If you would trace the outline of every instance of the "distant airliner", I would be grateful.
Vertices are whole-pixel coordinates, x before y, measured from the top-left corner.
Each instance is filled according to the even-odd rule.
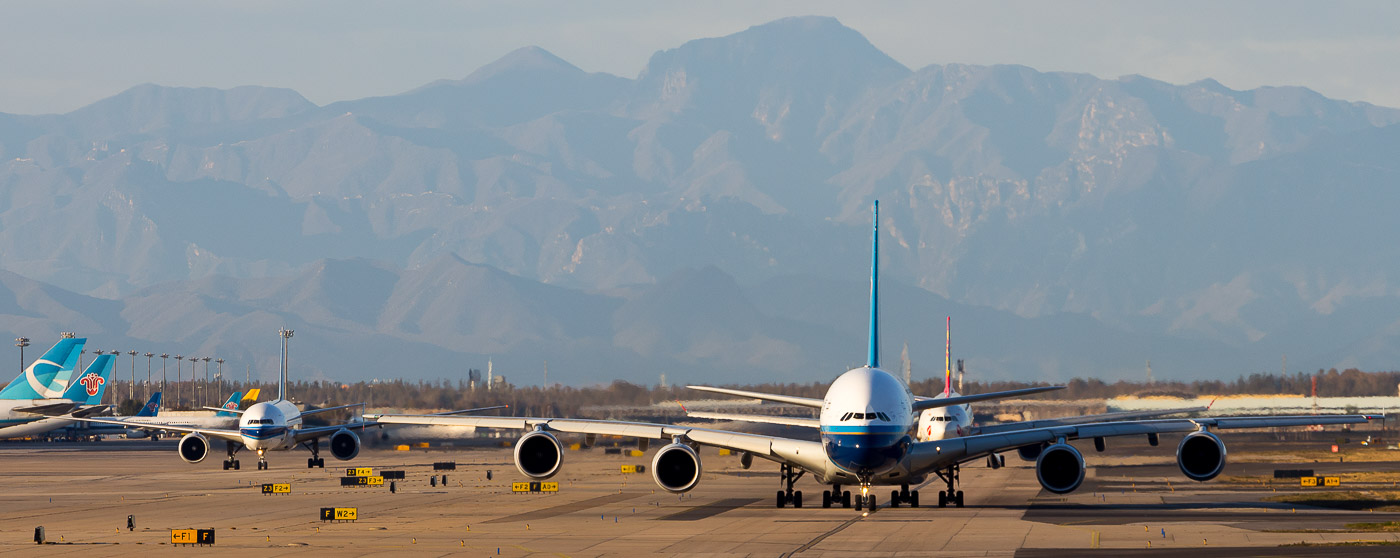
[[[877,485],[900,486],[891,493],[891,505],[918,505],[918,491],[908,489],[935,473],[948,484],[939,502],[960,505],[964,499],[957,489],[959,465],[1012,450],[1035,454],[1037,478],[1044,489],[1061,494],[1077,489],[1086,472],[1082,455],[1067,441],[1093,437],[1098,445],[1109,436],[1146,435],[1154,442],[1159,433],[1188,432],[1177,448],[1177,461],[1186,477],[1202,482],[1218,476],[1225,464],[1225,446],[1210,430],[1216,429],[1364,423],[1374,417],[1357,415],[1164,419],[1065,424],[948,437],[948,430],[967,427],[967,403],[1038,393],[1062,387],[1041,387],[973,395],[955,395],[949,387],[941,397],[915,397],[901,380],[880,368],[878,317],[878,201],[874,206],[868,364],[845,372],[834,381],[823,399],[818,399],[699,386],[694,389],[774,401],[819,409],[820,442],[684,426],[604,420],[521,417],[470,417],[407,415],[365,415],[383,424],[464,426],[528,430],[515,445],[514,460],[521,474],[534,479],[547,479],[561,470],[563,451],[555,433],[575,433],[672,440],[652,457],[652,477],[661,488],[675,493],[690,491],[700,482],[702,467],[696,447],[710,446],[742,452],[741,462],[747,466],[755,455],[778,463],[785,489],[776,492],[776,506],[803,506],[802,492],[793,490],[795,482],[809,471],[819,483],[833,487],[823,492],[822,506],[850,505],[851,495],[843,486],[860,486],[855,508],[875,511],[878,502],[870,487]],[[924,413],[936,409],[948,409],[942,413]],[[955,417],[950,421],[931,417]]]

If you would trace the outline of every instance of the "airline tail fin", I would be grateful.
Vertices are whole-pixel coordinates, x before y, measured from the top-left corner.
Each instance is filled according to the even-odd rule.
[[[242,392],[235,391],[222,406],[225,409],[238,410],[242,399]],[[235,413],[226,411],[222,411],[215,414],[215,416],[222,417],[231,417],[238,415]]]
[[[99,405],[116,361],[115,355],[103,354],[95,358],[82,373],[75,377],[68,388],[63,394],[63,398],[85,405]]]
[[[0,400],[60,398],[68,384],[64,383],[71,377],[86,339],[82,338],[63,338],[47,351],[21,374],[0,391]]]
[[[159,410],[162,398],[162,392],[156,391],[151,397],[142,409],[134,416],[143,417],[154,417],[158,415]]]
[[[878,241],[879,237],[878,226],[878,200],[875,200],[873,206],[871,279],[870,300],[869,349],[867,366],[871,368],[878,368],[880,364],[880,344],[878,328],[878,268],[879,262]]]
[[[260,396],[260,388],[250,389],[240,402],[239,408],[245,410],[257,401]]]
[[[949,316],[946,323],[945,352],[945,394],[950,395],[952,392],[950,356],[951,340],[951,317]]]

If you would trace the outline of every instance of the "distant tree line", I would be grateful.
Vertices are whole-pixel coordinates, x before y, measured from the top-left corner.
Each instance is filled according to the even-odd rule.
[[[489,391],[480,385],[474,389],[465,381],[431,380],[398,380],[348,383],[321,381],[293,382],[289,388],[292,398],[315,408],[363,402],[371,409],[453,410],[509,404],[509,414],[533,416],[572,416],[589,407],[612,406],[638,406],[681,399],[724,398],[677,387],[642,386],[619,380],[606,385],[577,387],[557,385],[548,387],[503,385]],[[1281,394],[1309,396],[1316,376],[1318,397],[1397,396],[1400,372],[1364,372],[1354,368],[1341,371],[1332,369],[1310,374],[1255,373],[1232,380],[1160,381],[1114,381],[1076,378],[1068,382],[1065,389],[1027,397],[1048,400],[1105,399],[1122,396],[1165,396],[1194,397],[1206,395]],[[804,383],[768,383],[728,387],[821,399],[830,385],[826,382]],[[1050,385],[1046,382],[968,382],[963,389],[968,394]],[[262,388],[262,401],[276,396],[276,385],[271,382],[225,388],[222,394],[210,393],[211,405],[219,405],[234,388],[246,393],[250,387]],[[936,395],[944,390],[942,378],[915,381],[911,389],[918,395]],[[122,412],[135,412],[142,401],[122,401],[119,405]],[[116,381],[108,391],[125,396],[128,382]],[[146,388],[138,385],[137,396],[142,397]]]

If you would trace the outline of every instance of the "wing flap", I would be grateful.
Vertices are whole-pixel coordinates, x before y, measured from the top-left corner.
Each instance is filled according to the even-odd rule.
[[[688,413],[688,417],[708,419],[774,424],[814,428],[820,428],[820,423],[818,419],[795,417],[715,413],[695,411]]]

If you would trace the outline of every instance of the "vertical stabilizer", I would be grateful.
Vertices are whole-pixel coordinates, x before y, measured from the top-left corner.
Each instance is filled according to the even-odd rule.
[[[225,409],[238,410],[242,399],[242,393],[235,390],[222,406]],[[215,416],[220,417],[233,417],[237,416],[235,413],[227,411],[221,411],[215,414]]]
[[[951,345],[951,317],[949,316],[946,321],[945,334],[945,394],[951,394],[952,383],[951,378],[950,349]]]
[[[869,341],[868,366],[877,369],[880,365],[880,344],[878,328],[878,266],[879,262],[878,241],[879,236],[878,227],[878,199],[873,204],[872,239],[872,254],[871,273]]]
[[[115,363],[115,356],[110,354],[103,354],[94,359],[82,373],[76,376],[64,393],[62,398],[86,405],[99,405]]]
[[[143,408],[134,416],[141,417],[151,417],[158,416],[159,409],[161,404],[162,392],[156,391],[150,398]]]
[[[61,397],[66,388],[71,384],[70,379],[86,340],[82,338],[64,338],[47,351],[0,392],[0,399],[41,399]]]

